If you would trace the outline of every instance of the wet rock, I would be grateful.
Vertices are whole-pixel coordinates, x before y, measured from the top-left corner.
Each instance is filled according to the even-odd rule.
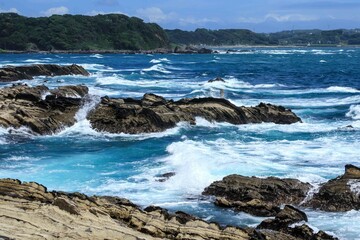
[[[170,172],[162,174],[161,174],[157,176],[159,178],[155,181],[161,182],[165,182],[166,181],[170,178],[176,175],[176,173],[174,172]]]
[[[212,98],[204,98],[182,99],[178,101],[167,100],[159,96],[152,94],[145,94],[141,100],[131,99],[121,99],[103,98],[97,108],[90,112],[87,118],[89,119],[92,126],[99,131],[104,131],[112,133],[128,133],[133,134],[140,133],[159,132],[174,127],[181,121],[188,122],[195,125],[195,117],[201,117],[212,122],[228,122],[234,124],[261,123],[262,122],[274,122],[280,124],[291,124],[302,120],[289,110],[282,107],[269,104],[261,104],[255,107],[238,107],[224,99]]]
[[[220,77],[216,77],[216,78],[208,80],[208,83],[217,82],[225,82],[225,80]]]
[[[305,213],[298,209],[290,205],[286,205],[283,210],[282,210],[276,215],[274,219],[267,219],[260,223],[257,227],[257,229],[265,229],[265,231],[260,231],[266,236],[269,230],[273,230],[279,232],[284,233],[293,237],[296,239],[304,239],[308,240],[323,239],[338,239],[330,235],[329,235],[322,231],[316,233],[307,225],[301,222],[307,222],[307,217]]]
[[[213,183],[203,191],[203,195],[213,195],[219,198],[214,203],[220,206],[234,208],[235,210],[242,211],[258,216],[275,216],[280,210],[279,206],[283,204],[293,204],[298,205],[306,196],[311,186],[310,184],[301,182],[295,179],[282,179],[274,177],[263,178],[251,177],[246,177],[238,175],[229,175],[221,180]]]
[[[360,183],[360,168],[353,165],[345,165],[345,174],[327,182],[321,186],[318,192],[314,194],[313,198],[304,205],[306,206],[319,209],[326,211],[330,211],[339,212],[353,210],[360,210],[360,193],[359,189]]]
[[[31,87],[24,85],[16,85],[12,87],[0,89],[0,103],[1,107],[0,126],[7,128],[10,127],[19,128],[24,126],[39,134],[51,134],[67,126],[72,126],[75,122],[75,115],[82,105],[83,101],[82,97],[84,97],[87,93],[89,89],[85,86],[64,86],[57,89],[51,90],[44,86]]]
[[[0,69],[0,82],[6,82],[19,80],[26,79],[33,79],[34,76],[49,76],[72,75],[81,75],[88,76],[89,74],[83,67],[75,64],[68,66],[63,66],[52,64],[36,64],[38,65],[18,66],[7,66]]]

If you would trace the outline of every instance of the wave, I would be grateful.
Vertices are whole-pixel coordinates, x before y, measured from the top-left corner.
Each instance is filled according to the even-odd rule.
[[[166,70],[162,64],[156,64],[150,67],[151,68],[146,68],[142,69],[142,71],[147,72],[153,72],[151,71],[160,72],[165,74],[169,74],[172,72],[167,70],[167,68]]]
[[[171,61],[169,59],[165,58],[161,58],[157,59],[154,59],[150,60],[150,63],[156,64],[161,63],[170,63]]]
[[[92,58],[96,58],[100,59],[104,58],[104,56],[100,54],[93,54],[89,56]]]
[[[360,105],[351,105],[349,110],[350,111],[346,113],[346,116],[351,118],[355,120],[360,120]]]

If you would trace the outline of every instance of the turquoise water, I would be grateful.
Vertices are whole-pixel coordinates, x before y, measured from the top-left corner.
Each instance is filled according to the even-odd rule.
[[[0,178],[9,177],[27,181],[34,181],[44,184],[50,189],[69,191],[79,191],[87,194],[110,195],[125,197],[142,206],[154,204],[173,210],[183,210],[208,220],[240,226],[254,226],[263,219],[214,207],[210,199],[201,197],[202,190],[212,182],[233,173],[249,176],[272,176],[296,178],[314,184],[314,191],[319,184],[343,173],[345,164],[354,164],[360,166],[360,49],[352,48],[292,49],[261,48],[232,54],[194,55],[122,55],[32,54],[0,55],[0,65],[19,65],[37,63],[82,64],[92,75],[88,77],[71,76],[50,78],[40,77],[33,80],[21,81],[31,85],[45,84],[51,88],[58,86],[84,83],[89,87],[91,96],[76,116],[78,121],[76,125],[49,136],[35,136],[26,129],[19,129],[10,133],[9,129],[0,128]],[[251,106],[263,102],[280,104],[290,108],[303,119],[303,123],[288,125],[277,125],[269,123],[237,126],[225,123],[211,123],[199,118],[195,127],[182,122],[176,127],[161,133],[135,135],[100,133],[93,131],[84,116],[99,100],[100,96],[141,98],[144,93],[150,92],[174,99],[189,97],[219,96],[219,89],[225,89],[225,97],[237,105]],[[343,239],[360,239],[358,224],[360,220],[360,211],[341,213],[323,213],[306,209],[311,227],[328,231]],[[164,182],[157,181],[160,174],[175,171],[175,176]],[[226,83],[206,83],[217,76],[224,78]],[[11,84],[0,84],[4,87]]]

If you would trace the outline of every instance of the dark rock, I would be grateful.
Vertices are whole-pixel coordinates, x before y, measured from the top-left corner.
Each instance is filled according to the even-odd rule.
[[[156,180],[160,182],[164,182],[166,181],[171,177],[175,176],[176,173],[174,172],[169,172],[167,173],[161,174],[156,177],[160,178]]]
[[[103,98],[98,107],[89,113],[88,118],[91,124],[95,129],[112,133],[128,133],[132,134],[139,133],[159,132],[175,126],[178,122],[184,121],[194,125],[196,117],[202,117],[209,121],[224,122],[228,122],[234,124],[261,123],[262,122],[273,122],[281,124],[288,124],[302,121],[294,113],[280,106],[276,106],[268,104],[263,104],[256,107],[238,107],[224,99],[210,98],[205,98],[183,99],[175,102],[171,100],[169,101],[159,96],[152,94],[145,94],[141,100],[129,99],[119,99]]]
[[[283,204],[294,204],[296,205],[303,201],[307,194],[311,186],[310,184],[301,182],[295,179],[282,179],[274,177],[262,178],[250,177],[246,177],[238,175],[230,175],[223,178],[223,180],[214,182],[204,190],[203,195],[213,195],[219,198],[214,203],[220,206],[234,208],[235,210],[242,211],[259,216],[274,216],[280,211],[279,206]]]
[[[6,82],[19,80],[26,79],[31,79],[35,76],[49,76],[72,75],[81,75],[88,76],[89,74],[83,67],[75,64],[68,66],[63,66],[52,64],[37,64],[39,65],[17,66],[9,66],[0,68],[0,82]]]
[[[34,132],[40,134],[51,134],[67,126],[72,126],[75,122],[75,115],[82,105],[83,100],[82,97],[86,95],[88,91],[87,86],[64,86],[50,91],[46,86],[31,87],[23,85],[18,85],[8,88],[4,88],[0,89],[0,103],[2,107],[0,119],[0,126],[5,127],[10,127],[19,128],[23,126],[30,128]]]
[[[321,186],[318,192],[314,194],[313,198],[304,205],[306,206],[316,208],[326,211],[330,211],[339,212],[353,210],[360,210],[360,193],[356,192],[351,189],[351,184],[360,184],[360,168],[353,165],[345,165],[345,174],[327,182]]]
[[[214,52],[210,49],[203,48],[199,48],[192,46],[186,46],[184,47],[176,46],[174,50],[174,53],[185,54],[210,54]]]
[[[80,213],[75,203],[68,199],[61,197],[55,198],[53,205],[58,206],[60,209],[75,215],[80,215]]]
[[[330,235],[329,235],[322,231],[315,233],[309,226],[305,224],[300,224],[307,221],[307,217],[305,213],[298,209],[289,205],[286,205],[283,210],[282,210],[276,215],[274,219],[267,219],[260,223],[257,227],[257,229],[262,229],[271,230],[284,233],[291,236],[295,237],[295,239],[313,240],[318,239],[337,239]],[[261,231],[266,237],[268,231]],[[290,226],[293,224],[298,224],[294,226]]]
[[[216,77],[215,79],[211,79],[207,82],[209,83],[216,82],[225,82],[225,80],[220,77]]]

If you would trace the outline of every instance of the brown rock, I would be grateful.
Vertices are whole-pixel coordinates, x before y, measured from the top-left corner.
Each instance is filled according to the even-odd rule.
[[[195,124],[195,117],[201,117],[213,122],[228,122],[234,124],[261,123],[262,122],[273,122],[281,124],[288,124],[302,121],[294,113],[280,106],[276,106],[268,104],[261,104],[256,107],[237,107],[225,99],[209,98],[182,99],[178,101],[166,100],[159,96],[152,94],[145,94],[141,100],[129,99],[111,99],[107,97],[103,98],[97,108],[90,112],[88,118],[95,129],[112,133],[131,133],[129,134],[156,132],[162,131],[175,126],[178,122],[183,121]]]
[[[19,128],[23,126],[27,127],[34,132],[40,134],[51,134],[67,126],[72,126],[75,122],[75,115],[82,105],[83,101],[82,97],[86,95],[88,91],[87,86],[64,86],[51,91],[45,86],[30,87],[25,85],[19,85],[0,89],[0,101],[1,107],[0,126],[5,127],[10,127]]]
[[[75,64],[68,66],[63,66],[52,64],[37,64],[39,65],[19,66],[8,66],[0,69],[0,82],[6,82],[19,80],[26,79],[31,79],[35,76],[48,76],[71,75],[81,75],[88,76],[89,74],[83,67]]]
[[[314,194],[313,198],[304,205],[306,206],[316,208],[326,211],[331,211],[338,212],[353,210],[360,210],[360,194],[351,190],[351,184],[355,184],[360,182],[360,168],[353,165],[345,165],[345,174],[327,182],[321,186],[318,192]]]
[[[220,206],[225,206],[235,208],[235,210],[242,211],[259,216],[274,216],[280,211],[279,206],[282,204],[299,204],[305,197],[310,188],[311,185],[307,183],[303,183],[295,179],[282,179],[274,177],[263,178],[251,177],[246,177],[238,175],[230,175],[225,177],[220,181],[216,181],[204,190],[203,195],[212,195],[219,197],[215,203]]]

